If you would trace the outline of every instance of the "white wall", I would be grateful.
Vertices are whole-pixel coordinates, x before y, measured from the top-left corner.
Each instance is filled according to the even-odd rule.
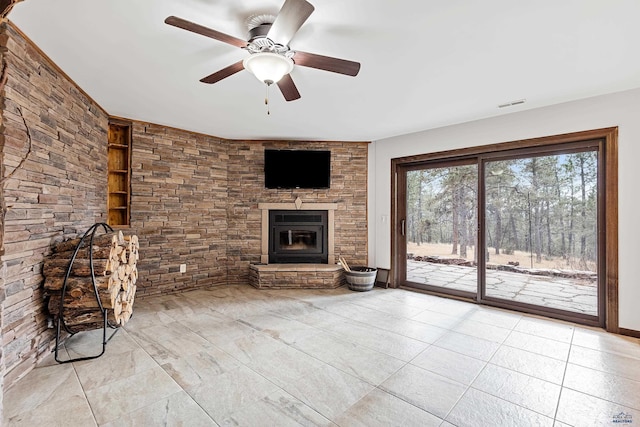
[[[371,198],[369,216],[369,265],[390,268],[390,221],[391,158],[461,148],[617,126],[619,130],[619,327],[640,331],[640,282],[638,266],[640,259],[640,223],[637,219],[640,211],[640,112],[640,89],[627,91],[536,109],[376,141],[370,146],[369,193]]]

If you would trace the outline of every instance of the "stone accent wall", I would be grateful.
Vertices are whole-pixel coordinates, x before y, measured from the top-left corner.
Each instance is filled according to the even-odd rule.
[[[139,278],[137,292],[138,296],[175,292],[210,285],[227,284],[226,240],[227,236],[227,143],[217,138],[146,123],[134,122],[132,148],[131,232],[139,235],[140,244]],[[179,273],[180,264],[186,264],[186,273]]]
[[[4,251],[0,258],[3,280],[0,291],[2,303],[2,361],[5,371],[5,387],[9,387],[32,368],[39,357],[50,352],[53,337],[52,330],[47,328],[41,285],[43,279],[41,272],[44,258],[50,253],[52,241],[75,236],[96,222],[103,221],[106,213],[106,139],[107,115],[36,49],[11,27],[4,24],[0,28],[0,45],[6,50],[5,57],[8,65],[8,80],[3,94],[1,139],[3,175],[8,177],[28,154],[28,158],[4,185],[1,196],[7,209],[4,219]],[[32,144],[30,148],[23,118],[27,123]]]
[[[4,147],[4,138],[2,135],[4,132],[3,114],[0,114],[0,258],[4,253],[4,248],[3,244],[4,238],[4,181],[4,159],[3,155]],[[0,113],[4,108],[4,99],[5,95],[4,88],[8,71],[5,67],[6,63],[4,58],[6,50],[5,43],[6,45],[5,37],[0,32],[0,37],[3,37],[0,43]],[[6,272],[6,264],[0,259],[0,337],[2,337],[3,325],[3,310],[5,295],[4,291],[6,284],[5,280]],[[4,382],[4,377],[5,371],[3,353],[3,345],[0,338],[0,419],[3,419],[4,414],[3,410]]]
[[[261,212],[258,208],[258,203],[293,203],[298,196],[305,203],[338,203],[338,208],[335,212],[335,252],[337,256],[344,256],[351,265],[367,265],[367,157],[368,143],[269,141],[264,142],[242,141],[230,141],[229,145],[228,188],[228,247],[227,254],[229,266],[229,284],[248,284],[249,264],[260,262],[261,248]],[[331,151],[331,188],[326,190],[298,189],[294,190],[266,189],[264,185],[264,148],[275,149],[310,149]]]
[[[317,142],[275,142],[231,141],[147,123],[134,122],[133,130],[131,232],[139,235],[141,244],[140,277],[138,292],[140,296],[173,292],[209,285],[249,283],[249,264],[261,262],[261,211],[257,208],[260,202],[293,202],[298,195],[306,203],[338,203],[336,218],[336,253],[346,257],[352,265],[367,264],[367,219],[366,215],[367,143]],[[332,150],[332,182],[330,190],[272,190],[264,188],[264,148],[301,149]],[[179,273],[179,264],[187,264],[187,273]]]
[[[352,265],[367,264],[367,143],[317,142],[277,142],[231,141],[147,123],[133,121],[131,199],[131,226],[123,232],[137,234],[141,240],[137,297],[176,292],[210,285],[249,284],[249,263],[259,262],[261,253],[261,212],[258,208],[259,202],[292,203],[298,196],[306,203],[335,203],[335,254],[344,256]],[[54,242],[78,236],[95,223],[106,221],[107,179],[107,139],[108,115],[45,56],[11,26],[1,25],[0,45],[8,64],[8,80],[0,101],[0,163],[5,177],[21,166],[0,189],[0,199],[8,209],[5,216],[0,218],[4,247],[0,252],[0,375],[4,380],[4,387],[9,387],[33,368],[38,360],[52,349],[53,329],[48,329],[42,285],[42,266]],[[332,150],[331,188],[327,190],[268,190],[264,188],[264,148]],[[186,273],[180,273],[180,264],[187,264]],[[23,117],[27,124],[32,144],[29,140]]]

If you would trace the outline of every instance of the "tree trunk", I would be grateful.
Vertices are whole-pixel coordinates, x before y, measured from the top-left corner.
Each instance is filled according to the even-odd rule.
[[[509,217],[509,221],[511,229],[511,234],[510,239],[514,250],[518,250],[520,249],[520,245],[518,237],[517,229],[516,225],[515,220],[512,213],[510,213]]]
[[[580,249],[580,257],[582,261],[586,263],[586,236],[587,232],[586,215],[586,208],[587,204],[586,197],[586,187],[585,164],[585,160],[583,156],[579,156],[580,162],[581,193],[581,226]]]
[[[501,211],[498,207],[496,210],[496,214],[495,235],[494,240],[495,254],[498,255],[500,254],[500,249],[502,238],[502,224]]]
[[[465,196],[464,187],[462,187],[459,192],[460,196],[460,208],[459,210],[461,218],[461,224],[460,228],[461,230],[460,253],[460,257],[467,259],[467,248],[469,243],[469,239],[467,223],[467,208],[465,202]]]
[[[547,245],[547,252],[549,256],[553,256],[553,245],[551,228],[551,224],[550,205],[548,198],[545,202],[545,213],[546,223]]]
[[[575,254],[574,235],[575,212],[574,205],[574,194],[575,196],[573,184],[571,184],[570,210],[569,228],[568,241],[568,260]]]
[[[561,256],[566,256],[566,237],[564,223],[564,203],[560,183],[560,179],[558,174],[558,170],[556,167],[555,172],[555,179],[556,195],[558,204],[556,209],[558,218],[557,219],[560,230],[561,238],[560,244],[560,248]]]
[[[535,214],[534,219],[535,219],[534,223],[535,227],[535,238],[534,240],[535,244],[536,262],[541,263],[542,261],[542,249],[543,245],[542,240],[542,214],[541,203],[537,201],[537,205],[534,209]]]
[[[452,248],[451,255],[458,255],[459,230],[459,201],[458,190],[454,188],[453,192],[453,196],[452,217]]]
[[[415,241],[417,245],[421,244],[423,240],[422,232],[423,222],[423,210],[422,212],[423,206],[422,196],[423,174],[419,171],[418,187],[417,198],[417,227],[416,239]]]

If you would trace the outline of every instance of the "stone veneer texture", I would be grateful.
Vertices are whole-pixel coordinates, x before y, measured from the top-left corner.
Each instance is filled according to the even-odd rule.
[[[131,228],[128,232],[138,234],[140,241],[139,281],[137,291],[138,296],[173,292],[205,286],[227,283],[226,237],[227,233],[227,143],[217,138],[150,124],[134,122],[132,147]],[[180,264],[186,264],[186,273],[179,273]]]
[[[2,117],[2,161],[5,169],[4,176],[10,174],[29,151],[27,133],[18,109],[20,106],[32,140],[32,151],[24,164],[5,184],[2,195],[8,208],[4,221],[4,253],[1,258],[4,283],[0,292],[3,298],[2,323],[3,364],[5,371],[5,387],[8,387],[32,368],[39,357],[51,349],[53,335],[47,325],[44,309],[41,272],[44,259],[50,253],[52,242],[81,233],[96,222],[103,221],[106,209],[107,114],[86,96],[10,26],[3,24],[0,33],[0,45],[7,50],[5,54],[8,68],[8,80],[3,94]]]
[[[289,269],[261,269],[262,265],[250,265],[249,276],[249,281],[252,286],[261,289],[330,289],[340,287],[346,283],[342,268],[326,269],[321,269],[307,268],[299,269],[295,268]]]
[[[132,148],[131,229],[126,231],[139,235],[141,258],[139,266],[140,280],[137,291],[140,296],[173,292],[203,286],[223,284],[248,284],[250,263],[260,262],[261,248],[261,211],[257,208],[260,202],[293,202],[298,196],[306,203],[338,203],[335,215],[335,253],[343,256],[353,265],[367,264],[367,143],[319,142],[231,141],[147,123],[134,122]],[[331,150],[331,188],[326,190],[267,190],[264,185],[264,148]],[[179,273],[180,264],[187,264],[187,273]]]
[[[335,256],[344,256],[350,265],[367,265],[367,162],[368,143],[338,142],[302,142],[288,141],[248,142],[234,141],[229,144],[228,187],[228,217],[227,256],[229,265],[228,278],[230,284],[248,284],[249,264],[260,262],[261,248],[261,212],[258,208],[258,203],[293,203],[298,196],[305,203],[338,203],[338,208],[335,212]],[[264,185],[264,148],[277,149],[298,149],[331,150],[331,189],[321,190],[296,189],[292,190],[274,189],[266,189]]]
[[[202,286],[248,283],[250,263],[260,262],[261,215],[259,202],[293,202],[298,196],[306,203],[337,203],[335,234],[336,255],[345,256],[352,266],[367,263],[367,143],[317,142],[233,141],[146,123],[133,122],[131,200],[131,227],[123,232],[138,234],[141,243],[137,297],[175,292]],[[52,349],[53,329],[48,329],[42,287],[42,266],[55,241],[78,236],[95,223],[106,220],[107,178],[107,114],[89,98],[52,63],[10,26],[2,25],[0,32],[0,48],[4,48],[8,66],[8,81],[2,97],[1,153],[6,175],[11,173],[28,151],[27,134],[17,108],[21,107],[32,137],[32,152],[22,167],[5,185],[0,195],[9,207],[4,224],[5,251],[0,260],[1,348],[0,373],[4,372],[4,387],[9,387],[35,366],[36,361]],[[264,148],[332,150],[331,188],[326,190],[270,190],[264,188]],[[187,264],[187,273],[179,273],[180,264]]]

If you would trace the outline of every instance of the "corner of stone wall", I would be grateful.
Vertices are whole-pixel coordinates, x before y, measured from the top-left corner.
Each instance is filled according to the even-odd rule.
[[[4,246],[2,242],[4,241],[4,213],[0,211],[0,337],[3,337],[3,331],[4,319],[3,311],[5,296],[6,261],[4,259]],[[4,87],[0,87],[0,182],[4,176],[4,147],[5,143],[4,138],[4,102],[5,98]],[[6,50],[6,23],[2,22],[0,26],[0,81],[4,83],[5,71],[5,62],[4,58]],[[4,376],[5,372],[2,342],[0,342],[0,422],[2,424],[3,414]],[[4,200],[4,185],[0,183],[0,200]]]
[[[44,260],[51,250],[52,241],[60,238],[72,237],[106,215],[107,185],[104,173],[107,162],[107,114],[12,25],[2,24],[0,28],[0,50],[8,65],[8,81],[1,97],[2,141],[0,164],[7,169],[2,175],[13,174],[0,188],[0,207],[20,201],[20,205],[6,211],[3,220],[4,252],[1,259],[3,271],[0,285],[2,336],[0,379],[4,391],[34,368],[38,360],[46,356],[54,346],[52,330],[47,327],[41,271]]]

